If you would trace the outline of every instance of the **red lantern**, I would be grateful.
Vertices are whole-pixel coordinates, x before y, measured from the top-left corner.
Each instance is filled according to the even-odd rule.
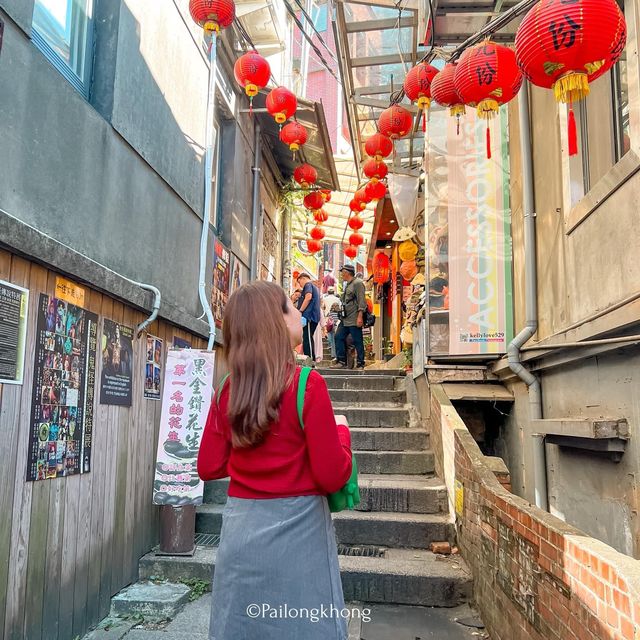
[[[372,267],[375,284],[383,284],[389,281],[391,273],[391,265],[389,257],[384,252],[379,252],[374,257]]]
[[[448,107],[450,116],[457,118],[457,132],[459,135],[459,127],[460,117],[465,114],[465,106],[463,101],[455,88],[454,79],[456,68],[456,63],[448,63],[444,67],[435,77],[432,82],[431,89],[432,96],[435,101],[442,106]]]
[[[385,184],[381,182],[376,182],[370,181],[365,187],[365,191],[369,199],[376,202],[384,198],[386,194],[387,188]]]
[[[411,113],[406,109],[398,105],[393,105],[383,111],[378,120],[378,127],[381,133],[393,139],[402,138],[410,132],[413,124],[413,119]]]
[[[318,240],[312,239],[308,239],[306,240],[307,248],[308,252],[312,254],[316,253],[322,249],[322,243]]]
[[[376,133],[367,139],[365,146],[365,150],[368,155],[374,158],[377,162],[381,162],[383,158],[387,157],[393,152],[393,142],[389,137],[380,133]]]
[[[285,87],[277,87],[268,94],[266,100],[266,107],[269,114],[273,116],[277,124],[282,124],[296,113],[297,107],[297,100],[295,95]]]
[[[519,90],[522,83],[522,74],[517,65],[514,51],[508,47],[489,41],[465,49],[460,58],[454,76],[455,87],[464,103],[475,106],[479,117],[487,121],[487,158],[491,158],[491,146],[489,120],[497,115],[500,105],[505,104],[515,97]]]
[[[234,66],[234,74],[237,82],[245,89],[245,93],[252,99],[258,92],[268,84],[271,72],[267,60],[255,51],[251,51],[239,57]]]
[[[364,236],[358,232],[354,232],[356,233],[351,234],[349,238],[349,242],[351,246],[357,247],[363,244],[364,242]]]
[[[319,223],[322,223],[327,221],[329,216],[328,216],[327,212],[322,209],[318,209],[320,210],[315,210],[313,213],[314,220]]]
[[[302,164],[297,167],[294,171],[294,180],[299,184],[305,189],[307,189],[317,181],[317,171],[311,166],[307,164]]]
[[[308,136],[306,128],[298,122],[294,121],[284,126],[280,132],[280,139],[283,143],[287,144],[292,151],[297,151],[300,147],[306,143]]]
[[[366,192],[364,188],[360,189],[358,189],[355,193],[353,199],[355,202],[362,203],[366,205],[367,204],[371,201],[371,198],[367,196]]]
[[[312,228],[310,234],[311,238],[315,240],[322,240],[325,236],[325,232],[323,228],[319,225]]]
[[[356,213],[360,213],[361,212],[366,208],[366,204],[363,202],[352,199],[349,204],[350,210]]]
[[[423,113],[423,131],[426,131],[426,114],[430,106],[432,94],[431,89],[432,81],[438,72],[437,68],[425,62],[421,62],[410,70],[405,79],[404,84],[404,91],[407,97],[413,102],[417,102],[417,106]]]
[[[388,168],[386,164],[382,162],[379,162],[372,158],[366,161],[363,166],[363,172],[372,182],[376,182],[384,178],[388,173]]]
[[[352,230],[357,231],[363,227],[364,223],[363,219],[360,216],[356,215],[351,217],[348,221],[348,225]]]
[[[325,202],[322,192],[318,191],[314,191],[304,196],[303,203],[306,208],[313,211],[321,209]]]
[[[574,156],[577,152],[577,133],[572,104],[588,96],[590,83],[608,71],[619,59],[625,46],[627,33],[624,15],[615,0],[540,0],[524,18],[516,34],[515,41],[517,61],[525,76],[535,85],[546,88],[553,88],[557,100],[569,104],[569,153]]]
[[[351,259],[355,259],[358,253],[358,251],[357,247],[350,245],[344,249],[344,252],[345,256]]]
[[[326,202],[330,202],[332,197],[332,193],[331,190],[325,189],[320,191],[324,198]]]
[[[190,0],[189,7],[192,19],[203,28],[207,34],[218,33],[222,29],[226,28],[232,24],[235,16],[235,5],[233,0]]]

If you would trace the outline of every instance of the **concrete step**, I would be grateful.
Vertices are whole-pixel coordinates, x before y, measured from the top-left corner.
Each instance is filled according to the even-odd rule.
[[[112,598],[111,605],[111,615],[115,617],[142,617],[148,621],[161,621],[173,619],[189,601],[190,588],[184,584],[158,583],[142,581],[128,586]]]
[[[403,513],[439,513],[447,511],[447,495],[446,488],[439,478],[433,478],[387,474],[378,475],[374,474],[359,474],[359,483],[361,502],[356,509],[360,511],[377,511]]]
[[[364,376],[400,377],[405,377],[405,371],[400,369],[390,369],[386,370],[376,369],[367,369],[364,371],[359,371],[344,369],[337,369],[321,367],[317,370],[324,376],[344,375],[357,377]]]
[[[388,428],[397,427],[406,427],[409,420],[409,414],[406,408],[373,406],[364,408],[334,403],[334,413],[345,415],[349,423],[350,427],[356,428],[361,427],[384,427]]]
[[[369,557],[339,556],[345,600],[374,603],[405,604],[438,607],[453,607],[470,600],[472,589],[470,573],[459,555],[447,557],[437,556],[424,550],[387,549],[381,558]],[[140,579],[159,578],[177,582],[182,579],[194,578],[210,582],[215,564],[217,548],[198,547],[193,557],[157,556],[152,552],[143,557],[140,562]]]
[[[375,391],[382,390],[387,390],[391,391],[395,390],[404,389],[405,382],[404,378],[386,377],[379,376],[361,375],[348,376],[344,375],[335,375],[331,374],[322,374],[330,391],[341,389],[366,390],[371,390]]]
[[[394,406],[407,404],[407,395],[405,390],[401,389],[396,390],[364,389],[330,389],[330,395],[332,402],[348,404],[355,407],[365,405],[374,404],[377,406]]]
[[[432,474],[434,470],[434,454],[430,451],[406,451],[402,452],[392,451],[361,451],[355,450],[359,473],[364,474],[390,474],[419,475]]]
[[[350,429],[351,437],[352,449],[360,451],[393,451],[416,450],[426,450],[429,445],[429,435],[425,430],[414,428],[354,428]]]

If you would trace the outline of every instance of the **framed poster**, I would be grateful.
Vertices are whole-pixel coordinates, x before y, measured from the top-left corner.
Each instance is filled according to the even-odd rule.
[[[0,384],[23,384],[28,305],[29,294],[28,290],[4,281],[0,280]]]
[[[230,253],[220,241],[216,238],[214,248],[213,275],[213,282],[211,298],[211,306],[217,328],[221,328],[222,324],[225,306],[228,300],[230,283]]]
[[[232,294],[249,280],[249,270],[235,255],[231,255],[231,270],[230,295]]]
[[[166,366],[153,495],[153,503],[157,505],[202,504],[204,483],[200,479],[197,472],[197,458],[202,436],[213,394],[214,352],[199,350],[172,350],[168,352]]]
[[[38,307],[30,431],[27,473],[27,482],[90,472],[91,456],[94,398],[98,316],[63,300],[41,294]]]
[[[130,328],[105,318],[103,322],[102,349],[102,369],[100,395],[100,403],[108,405],[132,406],[132,385],[133,351],[132,342],[134,329]]]
[[[148,334],[147,339],[147,353],[145,367],[145,374],[144,397],[148,399],[157,400],[161,399],[162,356],[163,340]]]

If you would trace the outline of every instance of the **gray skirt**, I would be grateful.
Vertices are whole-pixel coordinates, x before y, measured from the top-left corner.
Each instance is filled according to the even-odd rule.
[[[335,535],[326,496],[303,496],[299,497],[260,500],[229,498],[224,509],[220,544],[216,559],[213,583],[212,609],[209,640],[347,640],[347,623],[338,560]]]

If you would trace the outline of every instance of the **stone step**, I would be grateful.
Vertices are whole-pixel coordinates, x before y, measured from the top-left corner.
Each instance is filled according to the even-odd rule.
[[[317,370],[324,376],[331,376],[342,375],[358,377],[363,376],[401,377],[405,377],[405,371],[400,369],[390,369],[386,370],[378,369],[367,369],[364,371],[359,371],[344,369],[337,369],[321,367]]]
[[[406,408],[390,407],[353,407],[349,405],[344,405],[337,403],[333,405],[335,414],[345,415],[349,423],[350,427],[356,428],[361,427],[384,427],[388,428],[397,427],[406,427],[409,420],[409,413]]]
[[[330,391],[341,389],[366,390],[378,391],[379,390],[386,390],[390,391],[404,389],[405,380],[402,378],[362,375],[354,376],[323,374],[325,380]]]
[[[173,619],[189,601],[190,588],[184,584],[160,583],[142,581],[128,586],[112,598],[111,605],[111,617],[142,617],[148,621],[161,621]]]
[[[352,449],[360,451],[393,451],[416,450],[426,450],[429,445],[429,435],[425,430],[414,428],[354,428],[350,429],[351,437]]]
[[[361,501],[356,510],[361,511],[377,511],[403,513],[439,513],[448,511],[446,487],[438,477],[431,478],[416,476],[408,476],[388,474],[359,474],[359,484]]]
[[[467,601],[471,598],[472,582],[467,567],[458,555],[449,557],[437,556],[427,551],[400,549],[387,549],[381,558],[371,557],[339,556],[345,600],[372,603],[405,604],[438,607],[454,607]],[[217,552],[216,548],[198,547],[193,557],[157,556],[152,552],[143,557],[140,562],[140,579],[165,579],[175,582],[191,578],[210,582]]]
[[[432,474],[434,470],[434,454],[430,451],[406,451],[402,452],[392,451],[355,451],[359,474],[390,474],[419,475]]]
[[[405,390],[400,389],[396,390],[364,389],[330,389],[330,397],[334,403],[345,403],[355,407],[365,405],[374,404],[378,406],[393,406],[404,405],[407,401],[407,395]]]

